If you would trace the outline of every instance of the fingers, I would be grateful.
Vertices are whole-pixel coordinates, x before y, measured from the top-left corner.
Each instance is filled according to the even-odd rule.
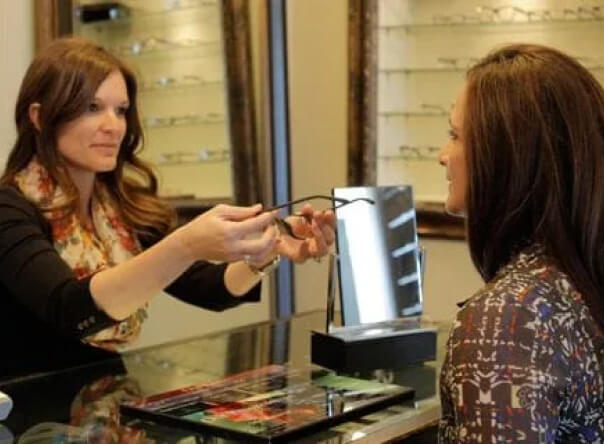
[[[312,236],[311,225],[305,217],[301,215],[293,215],[286,218],[286,220],[290,225],[295,235],[300,238],[306,238]],[[310,221],[312,221],[312,213],[310,217]]]
[[[318,220],[318,224],[321,230],[326,243],[329,246],[333,244],[335,240],[335,220],[336,220],[334,212],[329,210],[322,213],[321,216],[316,218]]]
[[[256,264],[261,262],[275,250],[277,238],[277,231],[273,226],[269,226],[260,238],[252,239],[244,239],[239,241],[237,247],[237,251],[242,259],[245,255],[250,256],[251,262]]]
[[[309,240],[309,252],[311,256],[317,258],[325,255],[328,251],[328,247],[324,236],[322,231],[317,222],[317,219],[314,219],[311,225],[312,235],[313,233],[313,238]]]
[[[308,219],[313,216],[313,215],[315,212],[313,208],[310,204],[307,203],[303,205],[301,209],[298,213]]]
[[[244,207],[242,206],[235,206],[223,204],[220,204],[215,207],[215,211],[223,218],[226,220],[235,221],[242,221],[253,217],[257,215],[262,209],[262,205],[258,204],[251,206]]]
[[[250,234],[264,231],[267,227],[273,223],[275,216],[276,212],[267,212],[259,214],[258,216],[248,218],[248,219],[239,221],[234,228],[238,235],[243,236]]]
[[[301,241],[290,239],[289,241],[283,240],[277,244],[278,253],[296,263],[302,263],[310,256],[309,247],[309,241]]]

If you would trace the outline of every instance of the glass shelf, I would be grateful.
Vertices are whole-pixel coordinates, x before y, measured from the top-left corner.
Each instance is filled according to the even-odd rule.
[[[402,74],[404,75],[416,73],[445,73],[458,72],[462,73],[467,71],[469,67],[418,67],[414,68],[384,68],[378,69],[378,73],[387,75],[395,75]]]
[[[113,19],[102,20],[87,22],[82,22],[76,9],[74,19],[78,21],[78,25],[85,29],[95,28],[99,30],[106,28],[112,29],[127,28],[134,26],[146,29],[157,27],[164,27],[177,26],[192,23],[197,23],[213,19],[219,20],[218,13],[220,9],[218,4],[213,1],[208,2],[202,2],[198,6],[182,7],[176,7],[161,9],[148,9],[137,7],[129,7],[125,10],[121,10],[120,15]]]
[[[152,129],[168,128],[203,125],[225,124],[225,120],[224,115],[216,113],[217,114],[201,115],[188,115],[180,116],[158,117],[150,117],[143,119],[143,125],[145,128]]]
[[[386,118],[400,117],[405,118],[414,117],[441,118],[450,116],[448,112],[435,112],[413,111],[386,111],[382,112],[378,112],[378,116]]]
[[[547,26],[595,24],[601,24],[604,20],[604,15],[595,13],[581,17],[577,17],[577,10],[571,10],[573,14],[569,18],[569,12],[560,11],[548,18],[538,16],[543,11],[525,11],[524,19],[499,19],[487,18],[476,15],[468,14],[456,14],[435,16],[434,21],[430,22],[404,23],[379,25],[376,29],[387,32],[398,30],[407,30],[431,28],[487,27],[492,26],[535,26],[540,25]],[[532,18],[528,18],[532,14]]]
[[[149,39],[122,44],[116,47],[110,48],[113,53],[121,57],[137,58],[149,55],[158,55],[166,53],[172,55],[181,56],[173,53],[199,49],[212,48],[216,49],[221,48],[222,42],[218,40],[204,41],[188,41],[184,40],[180,41],[172,41],[150,38]]]
[[[403,161],[424,162],[428,161],[431,162],[435,162],[438,160],[437,156],[416,157],[412,156],[404,155],[380,155],[376,157],[378,160],[389,161]]]
[[[378,74],[383,74],[387,76],[392,75],[402,75],[428,73],[465,73],[471,66],[465,67],[425,67],[403,68],[384,68],[378,69]],[[604,71],[604,65],[600,66],[585,66],[589,71],[596,72]]]
[[[220,158],[204,160],[194,160],[172,161],[157,161],[156,164],[157,167],[175,167],[185,165],[208,164],[213,164],[226,163],[230,162],[230,157],[226,157],[224,158]]]
[[[197,151],[177,151],[163,152],[158,155],[157,166],[172,166],[188,164],[219,163],[224,162],[229,162],[231,158],[229,150],[223,149],[213,149],[203,148]]]
[[[174,6],[161,9],[149,9],[132,6],[128,6],[128,2],[124,2],[129,9],[131,15],[134,14],[138,17],[143,18],[160,16],[165,17],[173,14],[177,14],[183,12],[188,13],[200,11],[206,11],[209,9],[218,9],[218,2],[213,0],[204,0],[202,1],[190,2],[185,6]],[[172,2],[176,5],[180,2]]]
[[[206,81],[198,81],[184,82],[170,79],[163,81],[164,77],[153,82],[143,86],[140,91],[146,93],[165,92],[169,92],[199,88],[223,86],[224,84],[223,80]]]
[[[436,161],[438,158],[438,154],[441,150],[441,147],[432,145],[423,145],[419,146],[409,145],[400,145],[398,154],[387,154],[378,156],[378,159],[385,160],[402,160],[425,161]]]

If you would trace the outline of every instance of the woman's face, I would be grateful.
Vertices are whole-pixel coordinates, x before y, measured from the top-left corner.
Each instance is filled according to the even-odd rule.
[[[128,91],[125,80],[121,72],[116,70],[110,73],[99,86],[86,111],[78,117],[60,126],[57,133],[57,144],[58,150],[67,163],[68,168],[72,174],[107,172],[113,170],[116,166],[119,149],[127,128],[126,115],[129,105]]]
[[[450,127],[448,141],[441,150],[439,154],[439,161],[446,169],[446,176],[448,183],[448,196],[445,205],[446,211],[452,214],[466,216],[467,204],[466,199],[468,184],[464,142],[462,132],[463,123],[466,99],[466,87],[464,87],[460,93],[451,111],[449,122]]]

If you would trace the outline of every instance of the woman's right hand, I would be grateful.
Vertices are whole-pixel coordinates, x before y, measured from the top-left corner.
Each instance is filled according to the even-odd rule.
[[[276,240],[276,230],[265,229],[274,222],[275,213],[261,213],[263,206],[259,204],[248,207],[243,207],[219,204],[177,230],[174,234],[179,236],[180,243],[193,260],[205,260],[227,262],[242,260],[247,256],[261,256],[266,252],[274,249]],[[249,238],[249,235],[262,233],[261,237]]]

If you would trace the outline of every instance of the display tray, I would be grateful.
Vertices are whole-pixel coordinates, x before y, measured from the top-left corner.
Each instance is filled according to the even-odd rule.
[[[302,436],[376,411],[414,397],[412,388],[337,375],[330,371],[313,367],[300,368],[278,365],[271,365],[202,384],[162,393],[120,405],[124,416],[148,420],[215,436],[247,442],[257,442],[270,443],[287,442]]]

